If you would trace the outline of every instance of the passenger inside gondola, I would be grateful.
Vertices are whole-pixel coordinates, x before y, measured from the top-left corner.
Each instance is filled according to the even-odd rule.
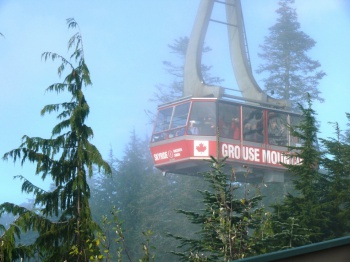
[[[181,129],[177,129],[175,132],[175,136],[183,136],[185,133],[185,128],[180,128]]]
[[[281,114],[278,114],[274,112],[270,112],[269,114],[268,127],[268,132],[269,144],[282,146],[286,146],[288,143],[288,136],[285,116]]]
[[[247,118],[244,122],[244,140],[261,143],[264,141],[263,130],[263,114],[261,110],[253,110],[249,115],[248,120]]]
[[[208,114],[205,118],[204,116],[203,123],[201,129],[201,135],[205,135],[214,136],[216,133],[216,129],[215,118],[210,114]]]
[[[238,117],[233,117],[232,120],[231,127],[232,131],[232,135],[233,139],[237,140],[240,139],[240,121]]]
[[[229,117],[222,112],[220,112],[219,115],[219,120],[218,124],[220,136],[226,138],[230,138],[231,127],[229,121],[227,121],[227,117]]]
[[[240,119],[240,107],[236,105],[232,105],[224,103],[220,104],[218,108],[219,116],[218,125],[220,137],[230,139],[240,140],[240,124],[241,126]]]
[[[199,133],[199,129],[198,125],[195,120],[190,120],[189,123],[188,129],[187,133],[190,135],[198,135]]]
[[[219,126],[220,136],[224,138],[233,139],[237,140],[240,139],[240,125],[239,118],[233,117],[232,119],[226,120],[225,118],[221,119],[219,119]]]

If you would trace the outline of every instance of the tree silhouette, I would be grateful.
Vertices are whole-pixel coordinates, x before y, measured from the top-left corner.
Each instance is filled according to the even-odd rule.
[[[89,202],[90,190],[86,177],[92,176],[94,165],[106,173],[111,173],[110,167],[102,158],[98,150],[90,141],[93,136],[93,129],[86,125],[85,121],[89,114],[90,109],[83,92],[84,87],[91,85],[90,74],[85,61],[82,37],[79,30],[70,39],[68,43],[68,49],[74,49],[69,60],[58,54],[50,52],[42,53],[43,60],[58,60],[62,63],[58,68],[58,74],[60,78],[65,70],[69,72],[62,83],[54,83],[45,90],[58,93],[67,92],[71,95],[70,101],[57,104],[46,105],[41,111],[42,115],[53,112],[58,112],[59,123],[53,127],[51,137],[47,139],[38,137],[23,136],[22,143],[19,147],[4,154],[3,160],[11,159],[15,162],[19,161],[22,165],[27,161],[36,163],[35,175],[40,175],[43,180],[52,179],[54,186],[50,191],[38,187],[22,176],[17,176],[23,181],[22,190],[27,193],[33,193],[35,198],[34,203],[35,209],[31,210],[11,203],[3,203],[0,207],[0,213],[8,212],[18,217],[1,238],[6,242],[5,262],[24,256],[31,257],[35,254],[40,261],[88,261],[91,257],[99,254],[98,246],[94,242],[94,235],[99,226],[92,220]],[[29,231],[36,231],[38,235],[34,242],[24,247],[15,245],[15,234],[19,237],[21,232]],[[80,28],[74,19],[67,19],[68,28]]]
[[[297,192],[295,195],[287,194],[282,203],[274,205],[275,213],[279,222],[284,222],[291,218],[296,219],[297,223],[301,229],[309,229],[310,242],[318,242],[326,239],[331,221],[329,211],[327,208],[327,192],[329,188],[329,182],[324,175],[320,172],[319,168],[323,155],[319,149],[317,136],[318,130],[316,123],[315,112],[312,108],[311,98],[308,95],[308,107],[304,108],[299,104],[300,109],[303,117],[299,124],[290,128],[292,137],[298,138],[301,144],[289,147],[290,152],[287,157],[297,157],[301,160],[299,164],[284,164],[287,168],[292,177],[293,186]],[[308,240],[304,238],[304,245]],[[303,244],[300,240],[299,245]]]
[[[300,29],[300,25],[297,19],[297,12],[290,5],[294,3],[294,0],[280,0],[277,12],[278,16],[276,24],[269,28],[270,33],[264,40],[264,44],[260,45],[262,52],[258,55],[266,62],[261,64],[256,72],[263,73],[264,88],[266,92],[273,95],[277,98],[291,100],[293,109],[297,109],[297,103],[301,103],[304,107],[306,104],[306,93],[312,94],[313,100],[317,100],[323,103],[323,98],[320,96],[321,92],[317,89],[318,82],[326,75],[320,68],[320,62],[313,60],[306,54],[310,49],[315,46],[316,42],[312,39]]]
[[[159,103],[164,103],[172,101],[182,97],[183,95],[183,73],[186,54],[187,48],[189,41],[189,37],[180,37],[175,39],[173,43],[168,45],[171,54],[177,55],[178,62],[176,63],[166,60],[162,61],[166,72],[174,78],[170,84],[160,84],[156,86],[157,90],[153,95],[153,98],[149,100]],[[204,64],[201,64],[201,69],[203,77],[206,83],[211,84],[219,84],[224,80],[218,77],[211,76],[210,71],[212,67]],[[203,49],[203,54],[211,51],[212,49],[206,45]]]

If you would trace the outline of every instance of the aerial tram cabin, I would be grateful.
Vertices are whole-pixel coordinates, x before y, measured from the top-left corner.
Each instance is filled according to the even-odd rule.
[[[240,0],[227,0],[223,1],[207,0],[201,0],[189,42],[185,59],[184,71],[183,98],[163,105],[159,106],[156,120],[150,143],[150,148],[155,166],[164,173],[193,174],[210,169],[208,161],[210,157],[221,158],[227,157],[226,166],[234,169],[236,173],[250,173],[250,177],[263,178],[265,182],[284,182],[286,168],[280,163],[298,164],[300,159],[287,157],[288,146],[293,146],[299,143],[289,132],[288,126],[297,124],[301,116],[291,112],[289,101],[273,98],[264,93],[255,80],[253,76],[250,64]],[[226,9],[226,22],[219,22],[227,25],[230,55],[232,66],[240,95],[236,96],[229,94],[225,88],[206,84],[201,73],[201,56],[205,37],[209,22],[214,21],[210,19],[214,4],[224,4]]]
[[[287,111],[252,105],[235,101],[213,98],[188,98],[160,106],[158,112],[150,146],[155,166],[164,172],[170,172],[184,174],[192,174],[209,169],[209,163],[203,160],[209,160],[210,156],[222,158],[227,157],[226,164],[240,171],[242,166],[253,168],[272,170],[286,170],[281,162],[289,164],[297,164],[299,160],[285,155],[288,146],[294,146],[298,144],[298,140],[291,135],[287,126],[297,124],[301,116]]]

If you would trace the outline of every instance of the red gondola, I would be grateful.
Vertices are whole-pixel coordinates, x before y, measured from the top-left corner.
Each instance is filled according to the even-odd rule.
[[[240,1],[236,0],[226,0],[226,8],[231,60],[236,80],[241,92],[242,97],[227,95],[224,88],[205,84],[200,71],[201,55],[204,39],[215,0],[202,0],[198,12],[187,50],[184,72],[184,98],[159,106],[157,117],[151,140],[150,146],[155,166],[165,173],[194,174],[209,168],[209,163],[203,160],[208,159],[212,156],[218,158],[227,157],[227,166],[234,168],[236,172],[248,172],[243,166],[248,166],[251,173],[259,177],[263,176],[266,182],[270,181],[283,182],[284,176],[279,175],[284,173],[286,169],[281,163],[297,164],[299,159],[286,157],[287,146],[295,145],[299,142],[289,134],[288,125],[293,125],[300,120],[300,115],[290,112],[288,101],[271,98],[262,91],[256,82],[252,74],[247,47]]]
[[[292,125],[299,121],[300,116],[290,112],[226,100],[214,98],[188,98],[160,106],[151,142],[151,151],[156,167],[165,172],[169,172],[187,174],[196,173],[203,170],[208,169],[208,162],[204,161],[212,156],[222,158],[227,156],[227,164],[236,168],[236,169],[244,165],[254,168],[272,170],[286,170],[282,163],[296,164],[300,160],[284,156],[288,145],[294,146],[298,141],[291,136],[287,126]]]

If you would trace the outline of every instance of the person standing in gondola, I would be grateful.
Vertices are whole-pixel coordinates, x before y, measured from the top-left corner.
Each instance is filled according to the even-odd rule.
[[[244,128],[244,139],[249,141],[262,143],[264,139],[263,132],[263,114],[261,110],[255,110],[250,113],[249,118],[245,121]]]
[[[215,118],[210,114],[208,114],[203,120],[203,125],[201,131],[201,135],[208,135],[212,136],[216,134],[216,129]]]

